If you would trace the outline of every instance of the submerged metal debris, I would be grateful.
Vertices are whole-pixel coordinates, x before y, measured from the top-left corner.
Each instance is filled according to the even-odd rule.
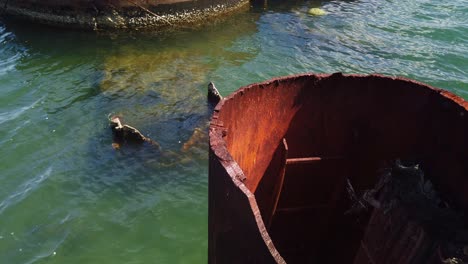
[[[211,105],[216,106],[223,98],[212,81],[208,85],[208,101]]]
[[[161,149],[159,143],[143,135],[139,130],[132,126],[122,123],[121,117],[117,116],[111,116],[109,119],[111,128],[113,133],[113,149],[119,149],[123,143],[135,143],[139,144],[144,143],[148,143]],[[193,132],[192,136],[183,144],[181,150],[186,151],[201,141],[207,141],[208,139],[207,135],[209,122],[208,121],[209,116],[211,115],[217,103],[223,98],[215,86],[213,82],[208,83],[208,109],[206,112],[206,121],[201,124],[201,127],[196,127]]]
[[[394,263],[468,263],[468,255],[464,254],[464,249],[468,243],[468,226],[465,221],[466,216],[464,212],[450,205],[450,202],[442,198],[430,179],[426,178],[423,170],[420,165],[412,162],[408,165],[397,159],[382,171],[386,172],[380,176],[374,189],[373,193],[378,194],[377,200],[381,207],[375,209],[372,213],[364,235],[358,255],[363,259],[369,259],[377,263],[385,263],[384,257],[397,256],[402,260]],[[411,238],[415,238],[413,242],[404,242]],[[383,238],[387,238],[385,242],[378,244]]]
[[[159,148],[160,148],[159,144],[155,141],[149,138],[144,136],[140,131],[133,127],[126,124],[122,124],[121,118],[117,116],[113,116],[109,118],[110,124],[113,134],[113,147],[118,150],[122,144],[129,143],[148,143]]]

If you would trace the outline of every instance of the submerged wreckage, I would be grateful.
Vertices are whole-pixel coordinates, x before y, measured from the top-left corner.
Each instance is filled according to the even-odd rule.
[[[456,95],[411,80],[374,75],[322,75],[306,74],[275,79],[244,87],[222,101],[216,107],[210,126],[209,181],[209,263],[467,263],[468,256],[468,103]]]
[[[143,135],[139,130],[134,127],[127,124],[123,124],[122,117],[117,115],[109,116],[109,124],[112,131],[113,137],[113,141],[112,146],[115,150],[120,149],[121,145],[130,144],[142,144],[146,143],[151,145],[161,150],[159,143],[152,139]],[[217,89],[214,83],[210,82],[208,85],[207,94],[207,105],[208,109],[207,114],[211,114],[214,108],[223,98]],[[198,140],[203,140],[207,131],[208,121],[199,128],[197,127],[188,141],[183,144],[182,151],[186,151],[192,146],[196,144]]]

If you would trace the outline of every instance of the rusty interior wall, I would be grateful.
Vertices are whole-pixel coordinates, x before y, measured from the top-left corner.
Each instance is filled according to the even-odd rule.
[[[342,156],[346,158],[346,163],[337,166],[346,170],[332,175],[333,167],[313,171],[302,167],[303,172],[297,172],[288,168],[280,206],[289,207],[301,200],[306,204],[315,204],[323,191],[327,189],[327,177],[334,176],[337,182],[347,176],[358,190],[370,189],[374,186],[378,170],[388,161],[399,158],[414,160],[421,164],[427,174],[447,200],[465,211],[468,210],[466,197],[468,168],[465,161],[468,156],[466,109],[439,95],[440,91],[430,89],[417,83],[376,76],[372,77],[344,76],[335,75],[303,90],[301,97],[305,102],[292,121],[286,137],[289,148],[289,157],[330,156]],[[319,221],[320,217],[306,217],[311,214],[305,210],[299,213],[289,214],[288,219],[281,222],[282,213],[275,219],[270,234],[278,249],[288,261],[293,259],[283,254],[291,244],[279,242],[289,238],[291,242],[302,239],[318,249],[322,254],[314,257],[325,263],[349,263],[353,258],[365,228],[366,222],[360,224],[345,214],[350,205],[346,201],[346,197],[343,192],[333,213],[326,214],[317,209],[313,211],[320,216],[329,217]],[[311,236],[306,235],[311,222],[322,227],[319,232],[312,231],[315,237],[322,241],[321,245],[314,245]],[[294,237],[290,227],[301,226],[306,227]],[[325,225],[319,223],[328,223],[330,232],[324,231]],[[341,249],[341,254],[333,254],[337,247]],[[293,225],[289,222],[294,218],[299,219]],[[290,255],[296,257],[301,254],[295,252]]]
[[[301,166],[293,165],[287,166],[284,184],[279,203],[268,230],[275,246],[288,263],[301,263],[319,260],[323,263],[352,263],[359,248],[371,212],[358,219],[345,213],[351,206],[342,186],[347,177],[358,191],[373,188],[377,177],[377,171],[388,161],[399,158],[417,161],[443,198],[461,210],[468,211],[468,165],[466,161],[468,154],[468,103],[453,95],[409,80],[378,76],[306,75],[278,79],[241,89],[218,106],[219,120],[227,130],[224,138],[229,152],[242,169],[247,179],[243,182],[251,191],[259,195],[256,200],[259,208],[271,208],[271,201],[265,193],[265,187],[274,186],[278,176],[269,174],[280,171],[277,166],[278,150],[281,139],[285,137],[288,144],[288,158],[340,156],[341,160],[325,160],[312,164]],[[265,222],[270,222],[269,217],[264,217]]]
[[[327,244],[331,239],[332,234],[338,225],[336,214],[344,188],[347,165],[344,160],[325,160],[307,164],[292,164],[287,166],[284,184],[279,202],[269,230],[270,235],[280,253],[288,263],[347,263],[341,259],[333,259],[339,256],[326,249]],[[339,257],[343,257],[344,251],[349,249],[352,245],[348,245],[340,249]],[[262,200],[257,202],[261,204]]]
[[[224,125],[227,130],[226,142],[229,151],[233,157],[242,169],[247,178],[244,183],[253,193],[270,162],[273,154],[288,128],[290,121],[300,106],[295,101],[296,96],[300,90],[308,80],[299,78],[299,79],[288,80],[281,84],[276,81],[265,83],[258,86],[246,87],[227,99],[223,104],[217,105],[223,109],[219,114],[219,120],[224,120]],[[239,134],[237,131],[243,131]]]
[[[468,169],[466,160],[468,156],[468,122],[467,103],[463,101],[464,107],[455,103],[448,98],[440,95],[441,91],[431,89],[418,83],[378,76],[342,76],[338,75],[323,79],[318,85],[303,90],[304,105],[292,121],[286,137],[288,141],[290,157],[301,156],[343,156],[351,159],[353,166],[351,170],[354,174],[359,173],[353,181],[365,188],[373,187],[374,180],[369,173],[381,166],[381,162],[398,158],[416,160],[423,164],[429,175],[441,192],[451,198],[456,205],[468,211],[468,196],[463,194],[463,190],[468,190]],[[371,167],[370,171],[365,167]]]

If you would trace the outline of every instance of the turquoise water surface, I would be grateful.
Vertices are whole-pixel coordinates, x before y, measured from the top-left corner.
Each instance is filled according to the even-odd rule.
[[[68,31],[9,21],[0,24],[0,263],[207,263],[207,135],[201,135],[190,148],[184,150],[182,145],[191,138],[194,129],[205,129],[210,114],[205,100],[207,83],[213,80],[224,96],[241,86],[278,76],[306,72],[380,73],[411,78],[451,91],[468,99],[468,3],[464,0],[431,0],[393,1],[362,0],[358,1],[308,1],[274,2],[264,9],[255,8],[199,30],[162,34],[136,33],[103,33]],[[110,114],[117,114],[160,144],[165,155],[152,147],[123,146],[119,151],[112,148],[112,138],[107,119]],[[311,16],[306,13],[311,7],[320,7],[328,13],[323,16]]]

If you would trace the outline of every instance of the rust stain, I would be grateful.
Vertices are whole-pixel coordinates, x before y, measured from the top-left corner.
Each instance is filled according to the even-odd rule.
[[[377,75],[346,75],[338,74],[306,74],[283,77],[243,87],[219,103],[215,109],[210,128],[209,215],[209,263],[383,263],[384,258],[393,261],[387,263],[407,263],[425,249],[433,253],[425,255],[427,262],[416,263],[440,263],[444,261],[436,249],[431,248],[431,238],[420,224],[401,221],[409,211],[401,207],[390,219],[380,209],[368,210],[358,216],[344,213],[351,207],[346,195],[346,180],[350,178],[357,193],[374,187],[380,169],[390,161],[400,158],[418,161],[440,195],[460,211],[468,213],[468,103],[454,94],[413,80]],[[285,138],[288,148],[286,158],[280,145]],[[370,226],[378,226],[390,232],[385,234]],[[378,248],[386,246],[395,249],[386,251]],[[284,171],[279,163],[287,164]],[[235,252],[237,257],[227,258]],[[234,200],[232,194],[240,195]]]

